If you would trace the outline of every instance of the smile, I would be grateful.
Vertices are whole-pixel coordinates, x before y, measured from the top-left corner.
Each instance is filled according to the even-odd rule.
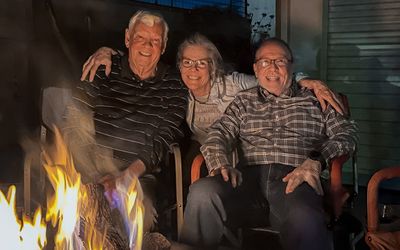
[[[147,57],[151,56],[151,53],[143,52],[139,51],[139,54],[143,56]]]

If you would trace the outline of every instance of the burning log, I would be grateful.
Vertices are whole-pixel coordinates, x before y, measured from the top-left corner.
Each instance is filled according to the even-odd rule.
[[[117,209],[111,210],[108,202],[104,196],[104,190],[102,186],[98,184],[89,184],[85,185],[87,192],[86,202],[82,203],[81,207],[80,224],[80,230],[81,232],[80,237],[82,240],[91,238],[84,234],[89,230],[94,230],[102,236],[99,238],[104,238],[103,249],[122,250],[129,249],[129,243],[126,230],[125,231],[121,215]],[[146,233],[143,238],[142,250],[168,250],[171,248],[171,244],[161,233]],[[95,209],[96,213],[92,213]]]
[[[86,193],[85,202],[81,202],[80,223],[80,232],[79,236],[84,243],[86,249],[90,249],[91,247],[87,245],[94,241],[104,241],[96,243],[102,245],[103,249],[118,250],[129,250],[129,243],[126,231],[124,229],[119,212],[117,215],[118,210],[111,211],[109,204],[104,195],[104,188],[98,184],[85,184]]]

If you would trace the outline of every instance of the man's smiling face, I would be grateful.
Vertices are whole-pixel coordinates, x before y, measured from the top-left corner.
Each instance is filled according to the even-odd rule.
[[[253,67],[255,74],[258,79],[260,85],[271,93],[277,96],[281,95],[285,90],[289,88],[292,80],[292,59],[289,51],[282,45],[277,42],[268,42],[258,49],[255,62],[253,65]]]
[[[129,50],[129,62],[135,73],[138,73],[140,67],[142,70],[155,72],[156,67],[162,53],[163,47],[163,27],[160,23],[156,23],[155,22],[153,26],[149,26],[139,21],[131,30],[126,30],[125,38],[125,42],[126,46]]]

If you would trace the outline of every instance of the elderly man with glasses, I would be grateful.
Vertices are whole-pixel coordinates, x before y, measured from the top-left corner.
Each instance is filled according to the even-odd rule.
[[[355,124],[338,113],[330,106],[324,112],[313,93],[306,89],[301,89],[293,83],[292,74],[293,55],[288,45],[280,39],[272,38],[263,42],[256,53],[256,59],[253,67],[259,86],[239,93],[227,108],[221,118],[211,126],[206,140],[201,148],[211,177],[200,179],[191,186],[185,210],[185,221],[181,236],[182,242],[195,246],[210,249],[216,248],[222,239],[225,226],[240,226],[247,222],[255,205],[266,200],[269,205],[269,213],[264,215],[269,217],[272,226],[280,232],[281,243],[284,249],[303,249],[311,250],[332,249],[332,241],[326,226],[322,203],[323,192],[319,177],[321,171],[332,158],[354,151],[357,141]],[[230,163],[230,150],[236,144],[240,157],[239,167],[235,168]]]

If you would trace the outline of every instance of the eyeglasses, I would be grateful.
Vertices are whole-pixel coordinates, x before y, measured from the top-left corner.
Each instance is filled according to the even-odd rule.
[[[190,68],[195,67],[200,69],[204,69],[208,67],[208,66],[211,62],[210,59],[203,59],[195,60],[187,59],[183,59],[181,65],[186,68]]]
[[[263,68],[266,68],[274,64],[279,67],[283,67],[288,65],[288,64],[292,62],[292,61],[287,59],[287,58],[269,59],[261,59],[263,58],[259,59],[256,62],[257,65]]]

